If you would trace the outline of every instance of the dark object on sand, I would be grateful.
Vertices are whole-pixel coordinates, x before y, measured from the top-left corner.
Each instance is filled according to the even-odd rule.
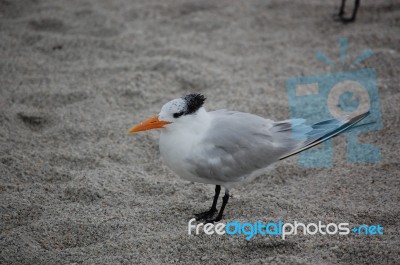
[[[349,17],[344,17],[345,12],[344,12],[346,0],[342,0],[341,6],[338,14],[334,16],[334,18],[336,21],[340,21],[344,23],[347,23],[354,22],[356,18],[357,11],[359,7],[360,3],[360,0],[355,0],[354,5],[353,11],[351,16]]]

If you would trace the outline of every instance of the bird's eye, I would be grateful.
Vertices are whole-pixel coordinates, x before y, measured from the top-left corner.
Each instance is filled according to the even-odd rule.
[[[173,116],[174,118],[178,118],[184,114],[184,112],[182,111],[180,112],[174,113]]]

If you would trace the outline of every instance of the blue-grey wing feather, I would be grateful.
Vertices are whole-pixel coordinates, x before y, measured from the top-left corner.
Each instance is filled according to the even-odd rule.
[[[232,111],[220,110],[209,113],[213,116],[209,130],[196,149],[187,159],[192,166],[193,173],[199,177],[205,179],[216,180],[222,183],[236,182],[241,181],[261,170],[265,169],[274,162],[305,150],[340,133],[366,117],[370,113],[366,113],[353,117],[345,116],[339,119],[331,119],[307,126],[304,119],[294,119],[276,122],[252,114]]]

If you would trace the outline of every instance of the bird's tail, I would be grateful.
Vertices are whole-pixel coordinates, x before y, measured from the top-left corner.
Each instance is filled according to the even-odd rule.
[[[299,130],[300,134],[306,138],[295,150],[288,153],[281,157],[280,160],[284,159],[299,153],[317,145],[325,141],[334,137],[348,129],[356,124],[369,115],[370,111],[356,116],[351,117],[349,116],[345,116],[337,120],[336,119],[332,119],[321,122],[315,124],[310,126],[310,130],[304,134]],[[295,138],[296,136],[296,130],[291,130]]]

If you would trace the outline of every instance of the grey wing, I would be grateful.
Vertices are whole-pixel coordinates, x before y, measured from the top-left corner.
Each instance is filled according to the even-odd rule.
[[[189,163],[193,166],[193,173],[203,179],[215,180],[224,183],[241,181],[255,172],[264,169],[273,163],[279,160],[281,156],[299,147],[305,140],[297,140],[293,138],[291,134],[294,128],[305,133],[309,131],[311,127],[303,125],[304,120],[292,120],[289,122],[275,122],[252,114],[239,112],[221,110],[219,111],[210,112],[213,118],[210,128],[194,152],[187,159]],[[298,125],[293,126],[297,121]]]

